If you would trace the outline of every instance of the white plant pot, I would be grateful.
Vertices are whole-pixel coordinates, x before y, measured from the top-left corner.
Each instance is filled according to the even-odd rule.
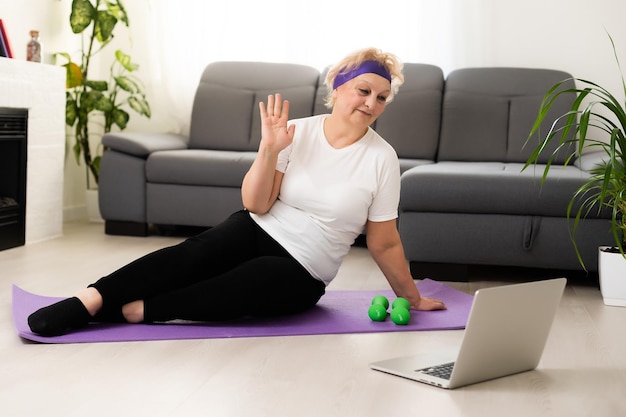
[[[91,222],[102,223],[104,221],[101,216],[99,208],[99,204],[98,191],[97,189],[86,189],[86,204],[88,220]]]
[[[620,253],[605,252],[606,246],[599,247],[598,267],[600,288],[604,304],[610,306],[619,306],[626,307],[626,258]]]

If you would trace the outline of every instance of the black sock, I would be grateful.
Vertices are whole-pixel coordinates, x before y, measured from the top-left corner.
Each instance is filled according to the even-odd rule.
[[[40,309],[33,313],[28,318],[28,322],[29,326],[34,333],[44,336],[58,336],[64,334],[73,329],[84,327],[93,319],[83,304],[77,297],[72,297]]]

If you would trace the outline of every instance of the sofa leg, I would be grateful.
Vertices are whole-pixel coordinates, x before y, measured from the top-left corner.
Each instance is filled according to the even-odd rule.
[[[414,279],[424,279],[429,278],[438,281],[446,281],[469,282],[469,266],[461,264],[433,263],[410,261],[410,270]]]
[[[143,237],[148,236],[149,232],[148,224],[144,223],[124,221],[119,221],[105,220],[105,233],[109,235],[117,235],[134,236]]]

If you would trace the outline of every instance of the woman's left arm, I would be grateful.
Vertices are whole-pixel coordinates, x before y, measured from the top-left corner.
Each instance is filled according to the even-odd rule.
[[[385,276],[390,285],[397,296],[405,298],[410,302],[412,310],[440,310],[446,308],[444,302],[428,297],[422,297],[416,287],[407,264],[402,243],[397,228],[395,219],[382,222],[376,222],[368,221],[366,227],[366,237],[368,249],[377,264]]]

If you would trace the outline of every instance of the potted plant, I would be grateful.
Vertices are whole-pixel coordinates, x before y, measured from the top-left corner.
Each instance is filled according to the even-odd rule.
[[[623,103],[610,92],[598,84],[584,79],[574,78],[577,86],[571,89],[560,89],[562,82],[555,85],[545,94],[539,112],[529,136],[529,140],[537,133],[553,103],[562,94],[575,94],[576,97],[568,112],[558,117],[551,126],[546,135],[542,137],[526,163],[524,169],[538,162],[539,156],[549,144],[558,143],[552,155],[562,150],[575,148],[577,155],[583,155],[583,151],[593,151],[600,162],[589,171],[589,176],[572,197],[567,208],[567,217],[573,220],[571,230],[572,239],[580,264],[585,267],[575,239],[576,231],[582,219],[592,211],[609,210],[611,214],[610,226],[614,240],[614,246],[599,248],[599,265],[600,285],[605,304],[626,306],[626,256],[624,252],[626,231],[626,156],[623,152],[626,148],[626,110]],[[617,260],[624,263],[624,269],[617,273],[618,282],[612,282],[608,265],[613,265]],[[626,95],[626,86],[613,39],[609,35],[617,65],[620,70],[622,85]],[[552,166],[553,157],[551,156],[545,166],[542,181],[546,179]],[[600,138],[594,137],[592,131],[602,133]],[[574,155],[565,161],[565,165],[571,163]],[[611,294],[612,290],[617,290],[617,294]]]
[[[126,109],[128,108],[143,116],[150,117],[151,111],[144,92],[144,88],[140,80],[130,74],[138,69],[138,65],[131,61],[131,57],[120,50],[114,52],[108,80],[91,79],[90,66],[95,55],[100,54],[113,39],[116,26],[120,21],[124,26],[129,27],[128,15],[121,0],[73,0],[69,20],[73,33],[81,35],[81,47],[79,61],[73,62],[70,53],[59,53],[67,62],[63,65],[67,68],[66,115],[66,125],[72,128],[75,141],[72,147],[76,161],[80,166],[81,156],[87,168],[87,187],[89,188],[89,174],[98,184],[100,156],[102,150],[99,145],[99,138],[114,127],[124,130],[127,126],[130,116]],[[98,138],[96,148],[92,149],[93,137]],[[95,134],[91,127],[99,127]]]

